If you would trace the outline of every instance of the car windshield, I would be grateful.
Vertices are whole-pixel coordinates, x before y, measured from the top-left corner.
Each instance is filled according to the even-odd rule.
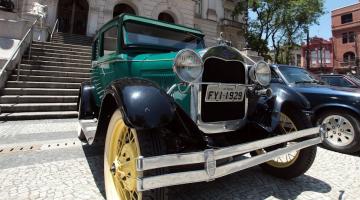
[[[288,83],[294,84],[307,83],[319,83],[319,81],[314,77],[316,76],[312,74],[304,69],[296,67],[293,67],[279,66],[279,69]]]
[[[184,32],[168,29],[158,26],[144,24],[133,22],[126,22],[124,25],[124,40],[125,44],[129,47],[134,46],[138,47],[139,46],[158,48],[162,48],[176,50],[180,50],[185,48],[196,49],[200,49],[204,48],[204,43],[202,37],[188,32]]]

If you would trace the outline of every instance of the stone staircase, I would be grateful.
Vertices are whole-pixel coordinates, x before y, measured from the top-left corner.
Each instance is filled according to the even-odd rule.
[[[5,120],[41,119],[58,118],[70,118],[77,117],[77,100],[79,91],[80,83],[89,79],[90,75],[91,46],[91,38],[78,35],[73,35],[62,33],[56,33],[51,42],[33,42],[31,58],[29,61],[27,55],[24,56],[20,65],[20,80],[16,82],[17,76],[17,69],[15,69],[9,78],[4,89],[0,93],[0,121]]]

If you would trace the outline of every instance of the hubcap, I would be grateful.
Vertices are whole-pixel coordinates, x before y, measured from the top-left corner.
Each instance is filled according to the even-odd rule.
[[[285,168],[291,166],[297,159],[299,155],[299,151],[294,151],[277,157],[272,160],[266,163],[270,165],[277,168]],[[283,113],[280,113],[280,121],[279,126],[281,130],[284,134],[288,134],[298,130],[295,124],[288,116]],[[260,154],[266,153],[266,149],[260,149],[262,150],[257,150],[257,153]],[[290,145],[294,142],[290,142],[286,143],[286,147]]]
[[[342,116],[338,115],[330,115],[323,120],[322,124],[325,124],[326,129],[328,136],[325,140],[333,145],[342,147],[350,144],[354,139],[354,128],[348,119]]]

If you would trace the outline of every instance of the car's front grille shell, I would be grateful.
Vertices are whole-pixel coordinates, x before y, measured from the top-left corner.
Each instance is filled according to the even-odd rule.
[[[243,63],[239,61],[228,61],[218,58],[211,57],[207,59],[204,63],[204,70],[202,78],[202,82],[224,83],[245,84],[246,82],[246,71],[245,67]],[[226,102],[205,102],[205,98],[207,87],[207,85],[201,85],[201,120],[204,122],[210,122],[227,121],[240,119],[244,118],[245,112],[245,100],[242,102],[236,102],[232,103]]]

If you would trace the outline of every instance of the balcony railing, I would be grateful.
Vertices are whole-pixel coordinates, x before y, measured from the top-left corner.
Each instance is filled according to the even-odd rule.
[[[243,29],[245,29],[246,26],[245,23],[239,22],[234,20],[228,19],[224,19],[226,18],[222,19],[221,18],[220,24],[223,26],[227,26]]]

